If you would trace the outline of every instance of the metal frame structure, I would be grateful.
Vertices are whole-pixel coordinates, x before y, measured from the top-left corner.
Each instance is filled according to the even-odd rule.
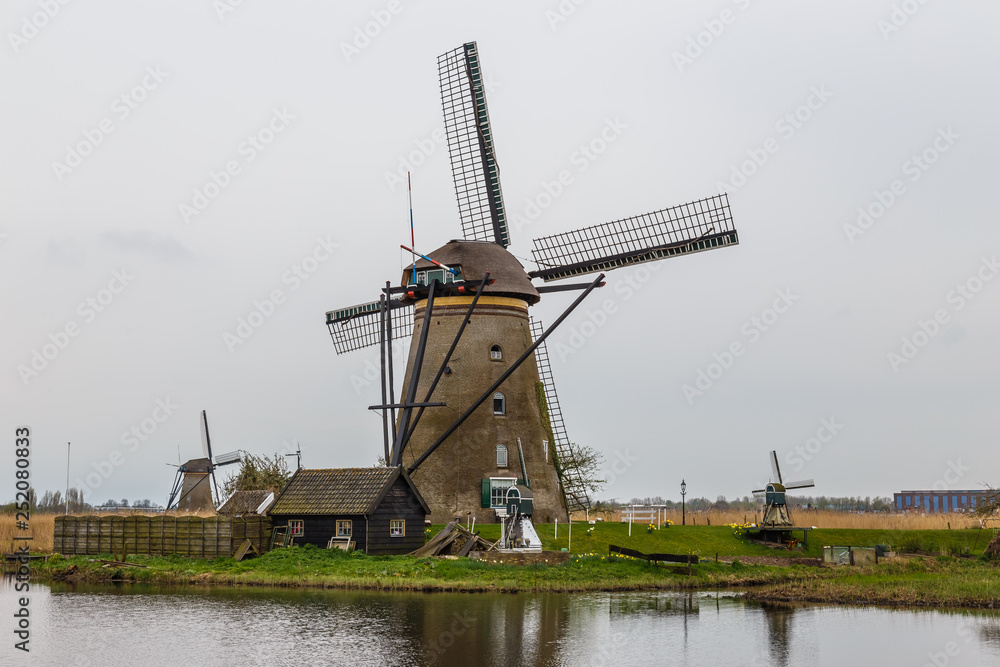
[[[438,57],[439,76],[446,136],[464,238],[468,240],[492,241],[504,247],[510,245],[496,159],[476,44],[471,42]]]
[[[560,462],[567,462],[574,459],[573,447],[567,433],[550,363],[546,344],[542,342],[535,351],[535,359],[539,377],[543,385],[553,442],[554,452]],[[562,487],[569,512],[589,509],[591,503],[585,482],[574,469],[563,469],[561,465],[556,467],[559,472]],[[542,323],[533,317],[530,320],[530,330],[533,339],[537,340],[543,331]]]
[[[533,257],[540,268],[528,274],[549,281],[687,254],[738,243],[738,236],[734,227],[727,195],[722,194],[662,210],[534,240]]]

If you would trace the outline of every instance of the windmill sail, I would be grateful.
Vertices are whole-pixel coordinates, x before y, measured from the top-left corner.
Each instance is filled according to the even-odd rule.
[[[545,342],[542,342],[535,351],[535,358],[539,376],[543,386],[548,410],[549,422],[554,440],[553,444],[555,456],[562,461],[570,461],[573,457],[572,445],[568,437],[556,389]],[[585,510],[590,508],[591,504],[585,483],[576,470],[565,470],[557,464],[557,468],[569,511]],[[530,323],[532,339],[536,340],[545,331],[541,322],[532,317]]]
[[[485,97],[485,92],[476,43],[471,42],[438,57],[438,65],[445,130],[463,233],[466,240],[492,241],[506,248],[509,244],[509,240],[492,134]]]
[[[379,301],[372,302],[327,312],[327,324],[338,355],[344,353],[380,344],[381,305]],[[409,304],[403,304],[399,299],[391,299],[389,309],[392,325],[392,339],[411,336],[413,328],[414,307]]]
[[[533,257],[539,268],[529,273],[532,278],[541,277],[545,282],[698,252],[738,244],[738,237],[733,222],[727,195],[722,194],[662,210],[534,240]]]
[[[776,481],[778,484],[782,484],[782,480],[775,449],[770,452],[770,462],[772,473],[772,481]]]

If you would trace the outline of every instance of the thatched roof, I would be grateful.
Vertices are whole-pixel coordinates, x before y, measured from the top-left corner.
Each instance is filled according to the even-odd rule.
[[[364,515],[373,512],[396,480],[402,477],[410,487],[414,495],[426,513],[431,513],[429,508],[401,467],[374,467],[368,468],[316,469],[299,469],[289,481],[269,511],[269,515]]]
[[[428,256],[445,265],[455,267],[460,265],[464,280],[480,280],[487,270],[495,282],[484,289],[483,293],[495,296],[507,296],[523,299],[530,304],[538,303],[540,297],[520,262],[504,248],[493,242],[458,240],[452,240],[444,246],[431,252]],[[423,259],[417,259],[416,264],[417,270],[437,269],[435,265]],[[410,268],[404,270],[403,285],[408,283]]]

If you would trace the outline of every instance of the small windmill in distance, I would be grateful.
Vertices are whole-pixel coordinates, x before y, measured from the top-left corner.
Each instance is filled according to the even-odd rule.
[[[809,528],[794,527],[786,501],[786,491],[794,489],[810,488],[815,486],[813,479],[784,483],[781,474],[775,450],[771,450],[770,457],[772,476],[770,482],[762,489],[753,490],[754,494],[765,493],[765,503],[763,517],[757,529],[764,541],[775,538],[771,541],[789,542],[790,532],[802,530],[804,535]]]
[[[215,486],[215,498],[221,501],[214,472],[217,467],[241,462],[241,455],[238,450],[213,458],[206,411],[201,412],[201,430],[203,457],[190,460],[179,466],[171,492],[167,502],[167,510],[174,509],[193,512],[214,510],[216,506],[212,494],[212,485]],[[213,484],[207,483],[210,476]]]

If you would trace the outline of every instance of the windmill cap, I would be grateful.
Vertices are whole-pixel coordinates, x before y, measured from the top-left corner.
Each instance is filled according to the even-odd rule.
[[[445,245],[429,253],[428,256],[449,267],[461,267],[463,280],[480,280],[487,271],[494,282],[484,288],[483,293],[493,296],[506,296],[521,299],[531,304],[537,303],[541,298],[519,260],[497,243],[483,241],[452,240]],[[417,271],[439,269],[436,265],[420,257],[416,262]],[[410,283],[410,265],[403,270],[402,282],[404,286]]]

